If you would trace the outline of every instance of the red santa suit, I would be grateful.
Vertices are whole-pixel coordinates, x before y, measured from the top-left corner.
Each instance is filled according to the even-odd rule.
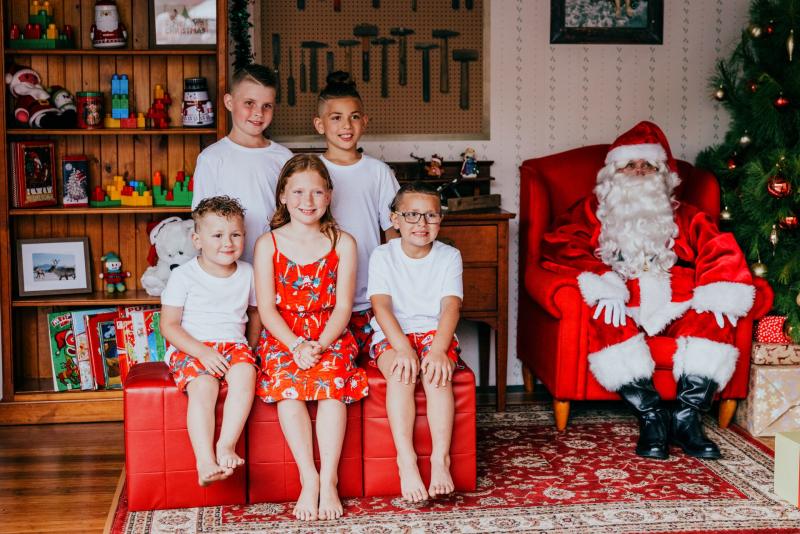
[[[645,339],[651,336],[668,336],[676,339],[673,371],[676,381],[683,375],[695,375],[712,379],[721,390],[732,376],[738,354],[730,321],[746,315],[753,304],[755,291],[745,257],[731,234],[720,232],[715,222],[705,213],[688,204],[679,204],[673,211],[677,234],[667,244],[677,258],[669,269],[645,266],[633,277],[622,276],[599,257],[600,238],[603,226],[597,213],[600,202],[594,193],[574,206],[556,223],[556,229],[544,237],[542,248],[543,267],[553,271],[575,273],[585,302],[592,308],[605,299],[621,299],[628,317],[627,324],[616,326],[607,323],[602,316],[590,321],[589,359],[591,371],[600,384],[612,392],[636,380],[652,377],[655,366]],[[655,128],[628,132],[611,146],[605,164],[619,167],[627,161],[640,159],[665,162],[674,184],[678,184],[677,167],[662,132],[652,123],[643,123]],[[720,328],[713,311],[728,318]]]

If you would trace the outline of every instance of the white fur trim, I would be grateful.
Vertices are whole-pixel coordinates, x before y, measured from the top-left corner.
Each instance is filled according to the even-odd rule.
[[[609,391],[616,391],[624,385],[632,382],[637,379],[651,377],[655,369],[655,364],[652,358],[647,344],[644,339],[644,334],[639,334],[623,342],[603,349],[588,356],[590,370],[599,383]]]
[[[605,161],[605,165],[614,162],[628,162],[632,160],[642,159],[649,161],[667,161],[667,155],[665,149],[659,144],[637,144],[635,145],[624,145],[618,146],[608,152]]]
[[[732,282],[716,282],[694,288],[692,303],[693,308],[699,312],[711,311],[729,314],[739,317],[746,316],[754,303],[755,293],[755,287],[748,284]]]
[[[717,384],[719,390],[723,389],[730,379],[735,369],[739,353],[735,346],[710,340],[705,338],[693,337],[680,337],[676,339],[677,349],[673,358],[673,376],[677,382],[682,375],[695,375],[710,378]]]
[[[629,292],[623,280],[614,271],[609,271],[602,275],[598,275],[590,272],[583,272],[577,278],[580,290],[585,301],[589,306],[594,306],[601,299],[615,298],[627,302],[629,298]]]
[[[628,308],[629,314],[638,325],[642,327],[649,336],[654,336],[661,332],[669,323],[682,316],[691,305],[691,301],[677,302],[672,302],[671,279],[669,274],[656,274],[652,272],[644,272],[638,279],[640,290],[640,306]]]

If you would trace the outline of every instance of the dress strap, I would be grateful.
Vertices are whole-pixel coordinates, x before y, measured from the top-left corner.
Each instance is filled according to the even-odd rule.
[[[276,240],[274,232],[270,232],[271,237],[273,242],[274,248],[275,251],[279,250],[278,249]]]

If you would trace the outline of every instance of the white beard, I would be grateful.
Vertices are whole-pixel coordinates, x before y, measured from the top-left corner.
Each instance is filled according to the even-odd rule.
[[[597,216],[601,223],[601,231],[595,255],[625,279],[636,279],[645,271],[667,273],[678,259],[673,251],[674,241],[678,234],[678,229],[674,219],[674,209],[678,206],[673,196],[673,191],[680,181],[676,173],[671,173],[663,162],[658,162],[658,172],[645,176],[628,176],[619,171],[615,163],[611,163],[598,172],[598,183],[594,190],[599,202]]]
[[[98,29],[105,32],[115,31],[119,25],[119,17],[116,8],[108,6],[99,6],[95,14],[95,22]]]

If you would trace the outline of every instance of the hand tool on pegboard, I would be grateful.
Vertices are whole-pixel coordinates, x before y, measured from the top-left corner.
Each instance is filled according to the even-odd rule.
[[[378,35],[378,27],[374,25],[365,23],[362,23],[355,26],[353,32],[355,36],[361,38],[362,50],[362,80],[369,83],[370,77],[370,40]]]
[[[291,48],[289,50],[289,75],[287,79],[287,101],[290,106],[295,106],[296,102],[296,94],[295,79],[293,76],[293,52]]]
[[[377,45],[381,47],[381,98],[388,98],[388,46],[397,42],[395,39],[384,37],[380,37],[371,41],[372,44]]]
[[[449,93],[449,63],[448,42],[449,38],[459,36],[460,32],[447,29],[434,29],[432,32],[432,37],[436,39],[442,39],[440,50],[440,93]]]
[[[412,29],[401,27],[395,27],[390,30],[390,34],[398,38],[399,43],[398,50],[398,71],[399,85],[404,86],[407,84],[407,60],[408,56],[407,51],[407,36],[416,33]]]
[[[280,64],[281,58],[280,35],[277,33],[272,33],[272,65],[275,73],[276,81],[276,102],[280,103],[282,96],[280,77]]]
[[[330,73],[335,71],[334,60],[334,52],[332,51],[326,51],[326,74],[330,74]]]
[[[305,50],[301,47],[300,65],[299,78],[300,92],[308,92],[306,71],[305,56]]]
[[[438,48],[438,45],[433,43],[418,43],[414,45],[415,49],[420,50],[422,54],[422,84],[423,102],[430,102],[430,50]]]
[[[309,90],[313,93],[317,93],[319,90],[318,78],[319,70],[319,49],[329,47],[326,43],[315,41],[303,41],[300,46],[309,50]]]
[[[350,39],[344,39],[337,42],[339,46],[345,49],[346,58],[347,72],[351,74],[352,78],[353,72],[352,51],[353,47],[360,44],[360,40]]]
[[[468,10],[472,10],[474,6],[474,1],[472,0],[465,0],[465,8]]]
[[[465,49],[458,49],[453,51],[453,60],[460,63],[460,96],[459,107],[463,110],[469,109],[469,63],[477,60],[479,56],[477,50]]]
[[[376,9],[379,9],[380,7],[380,0],[372,0],[372,7]]]
[[[333,0],[333,6],[334,12],[341,12],[341,0]]]
[[[306,4],[305,0],[297,0],[296,5],[297,5],[297,9],[301,11],[305,10]]]
[[[453,10],[459,10],[460,8],[460,0],[452,0],[451,4]]]
[[[414,12],[416,12],[418,7],[418,3],[417,0],[411,0],[411,10]]]

